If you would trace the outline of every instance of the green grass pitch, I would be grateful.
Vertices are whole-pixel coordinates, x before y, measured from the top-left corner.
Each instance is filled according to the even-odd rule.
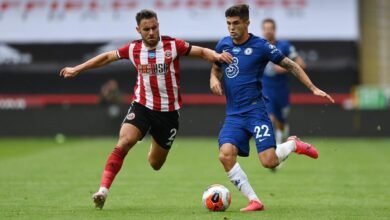
[[[319,160],[313,160],[303,156],[291,155],[280,171],[273,173],[261,167],[252,144],[252,155],[248,158],[241,158],[240,163],[248,175],[253,187],[264,203],[267,211],[252,213],[240,213],[239,209],[245,206],[247,202],[228,180],[217,158],[216,140],[212,138],[187,138],[179,136],[176,141],[165,165],[161,171],[156,172],[149,167],[146,158],[150,140],[146,139],[129,152],[124,165],[112,188],[103,210],[97,210],[93,207],[91,196],[98,188],[100,177],[106,159],[117,141],[113,138],[69,138],[62,144],[58,144],[52,139],[0,139],[0,219],[84,219],[156,219],[160,220],[187,219],[211,220],[260,219],[390,219],[390,139],[330,139],[308,138],[304,139],[316,145],[320,152]],[[228,187],[232,193],[232,204],[226,212],[215,213],[206,211],[201,202],[202,192],[207,186],[218,182]]]

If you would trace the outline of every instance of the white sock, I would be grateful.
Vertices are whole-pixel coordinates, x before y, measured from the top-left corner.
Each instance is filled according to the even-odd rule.
[[[230,180],[243,195],[251,201],[252,200],[260,201],[250,184],[248,180],[247,176],[243,170],[241,168],[238,162],[237,162],[229,172],[227,173]]]
[[[278,144],[275,151],[280,163],[281,162],[284,161],[291,152],[295,151],[296,148],[295,141],[291,140],[286,142],[285,142],[281,144]]]
[[[283,141],[284,135],[282,130],[278,129],[276,129],[275,132],[275,136],[276,144],[278,145],[282,143],[283,143]]]
[[[98,192],[100,192],[107,195],[108,193],[108,189],[104,187],[100,187]]]

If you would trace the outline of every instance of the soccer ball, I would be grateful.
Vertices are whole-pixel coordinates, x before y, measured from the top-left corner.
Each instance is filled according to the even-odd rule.
[[[208,210],[213,211],[224,211],[230,206],[231,202],[231,195],[229,191],[225,186],[218,184],[215,184],[211,185],[204,191],[202,199],[204,205]]]

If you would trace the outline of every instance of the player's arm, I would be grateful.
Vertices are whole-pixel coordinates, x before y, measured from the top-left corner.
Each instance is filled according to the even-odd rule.
[[[210,49],[197,46],[192,46],[190,51],[189,54],[190,56],[194,56],[202,58],[210,62],[211,63],[217,62],[226,63],[232,63],[233,59],[233,58],[230,53],[224,52],[220,54]]]
[[[325,92],[316,87],[302,68],[296,63],[290,59],[286,57],[285,57],[277,64],[279,65],[286,69],[290,72],[297,78],[308,88],[312,91],[314,95],[324,97],[328,99],[333,103],[334,103],[334,101],[332,97]]]
[[[221,85],[222,73],[221,69],[220,68],[217,64],[213,64],[211,71],[210,78],[210,88],[213,93],[213,94],[218,95],[223,95],[223,90]]]
[[[303,69],[307,68],[306,67],[306,65],[302,58],[299,56],[295,57],[297,58],[291,59],[296,63]],[[288,70],[284,68],[279,65],[275,65],[275,72],[279,74],[284,74],[288,73]]]
[[[94,57],[83,63],[73,67],[67,67],[63,68],[60,72],[60,76],[62,76],[65,78],[69,78],[77,76],[80,73],[87,70],[100,67],[108,64],[112,62],[120,59],[117,54],[116,50],[112,51],[111,51],[100,54]]]

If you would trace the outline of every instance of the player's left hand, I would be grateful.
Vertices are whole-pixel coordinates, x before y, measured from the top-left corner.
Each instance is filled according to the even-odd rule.
[[[233,58],[231,54],[227,52],[224,52],[218,55],[218,62],[223,63],[231,64],[233,62]]]
[[[80,72],[75,69],[77,68],[71,67],[66,67],[61,70],[59,75],[65,78],[71,78],[77,76],[79,73]]]
[[[316,87],[313,91],[313,93],[314,95],[326,98],[332,102],[332,103],[336,102],[334,100],[330,95],[323,91],[317,88]]]

